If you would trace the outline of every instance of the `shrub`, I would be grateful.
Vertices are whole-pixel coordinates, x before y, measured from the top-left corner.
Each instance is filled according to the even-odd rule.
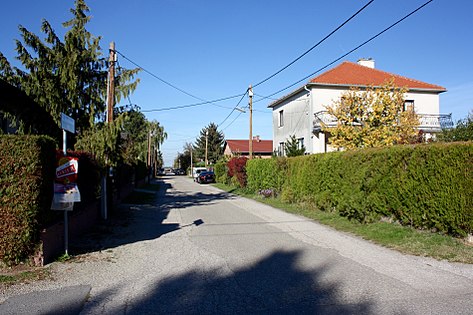
[[[261,189],[281,187],[280,196],[283,201],[302,203],[327,211],[337,210],[341,215],[362,222],[371,222],[387,216],[403,224],[424,229],[431,229],[445,233],[462,236],[473,233],[473,142],[464,143],[440,143],[424,145],[392,146],[388,148],[368,149],[346,152],[336,152],[276,160],[251,160],[247,166],[248,181],[247,188],[256,194]]]
[[[53,190],[55,151],[55,143],[53,139],[45,136],[19,136],[8,135],[0,137],[0,260],[8,264],[17,263],[32,253],[39,236],[39,228],[47,216],[45,212],[50,212],[50,207],[53,194]]]
[[[246,164],[248,160],[246,157],[235,157],[231,159],[230,159],[227,164],[228,170],[228,176],[233,179],[232,180],[232,184],[233,184],[242,188],[246,187],[247,176],[246,173]]]
[[[284,181],[285,180],[286,158],[280,158],[262,159],[255,159],[249,160],[246,166],[247,180],[247,189],[252,192],[256,193],[261,190],[268,189],[274,190],[275,195],[281,192]]]
[[[227,162],[223,160],[219,160],[214,166],[214,174],[215,172],[216,181],[220,183],[227,184],[229,183],[228,173]]]

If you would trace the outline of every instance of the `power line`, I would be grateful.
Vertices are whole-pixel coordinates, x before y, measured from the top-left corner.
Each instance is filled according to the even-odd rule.
[[[184,90],[165,80],[148,70],[138,64],[124,55],[124,54],[117,50],[115,50],[115,52],[122,56],[125,59],[134,65],[158,80],[167,85],[179,91],[184,94],[201,101],[206,101]]]
[[[254,101],[254,103],[261,101],[265,99],[268,99],[275,95],[280,93],[294,86],[325,69],[347,56],[359,49],[389,30],[409,17],[414,14],[433,1],[434,0],[429,0],[419,7],[408,14],[391,25],[356,47],[334,60],[323,67],[292,84],[269,95]]]
[[[141,110],[141,112],[157,112],[173,110],[199,106],[222,101],[228,100],[239,97],[240,96],[244,97],[244,93],[243,95],[235,95],[222,98],[209,101],[204,101],[202,102],[176,106],[163,108],[145,110]],[[225,108],[229,108],[227,107],[222,107]],[[218,106],[221,107],[223,106]]]
[[[158,111],[178,109],[207,104],[210,104],[219,107],[229,109],[228,107],[222,106],[214,103],[221,101],[238,97],[241,95],[235,95],[228,97],[221,98],[216,100],[211,100],[209,101],[194,95],[165,80],[148,70],[138,64],[129,58],[119,51],[115,50],[115,52],[134,65],[150,75],[155,78],[167,85],[179,91],[184,94],[189,96],[202,102],[203,103],[192,104],[172,107],[159,109],[147,110],[147,112]]]
[[[224,128],[220,130],[223,131],[229,127],[240,117],[243,112],[239,112],[237,116]]]
[[[221,126],[231,115],[235,110],[236,109],[237,109],[239,105],[248,92],[248,89],[247,89],[244,94],[242,94],[240,99],[236,106],[235,106],[232,110],[221,123],[216,126]]]
[[[355,13],[346,20],[322,39],[288,64],[268,77],[261,81],[253,85],[253,87],[256,87],[260,85],[269,80],[283,71],[288,68],[306,55],[318,46],[344,26],[351,20],[355,17],[371,4],[375,0],[372,0],[367,3]]]

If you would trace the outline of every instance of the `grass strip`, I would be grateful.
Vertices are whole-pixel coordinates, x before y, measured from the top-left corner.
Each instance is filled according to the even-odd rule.
[[[259,195],[251,194],[242,189],[229,186],[217,182],[216,187],[225,191],[249,198],[293,214],[297,214],[309,218],[340,231],[351,233],[378,244],[398,251],[407,254],[429,257],[439,260],[446,260],[450,262],[458,262],[462,263],[473,264],[473,246],[466,244],[463,240],[433,232],[419,230],[394,223],[384,222],[379,222],[364,224],[354,221],[349,220],[345,217],[340,216],[337,212],[326,212],[315,209],[310,206],[299,204],[288,204],[283,202],[278,198],[265,198]]]
[[[8,274],[0,274],[0,283],[3,284],[26,283],[31,281],[40,280],[44,279],[50,276],[49,270],[42,268],[28,271],[16,272],[8,272]]]

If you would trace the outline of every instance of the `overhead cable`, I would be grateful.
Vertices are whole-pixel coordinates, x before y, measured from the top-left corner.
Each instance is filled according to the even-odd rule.
[[[253,87],[256,87],[264,83],[288,68],[306,55],[330,37],[360,13],[371,4],[375,0],[372,0],[367,3],[355,13],[346,20],[322,39],[288,64],[277,71],[263,80],[253,85]]]
[[[288,89],[311,77],[342,59],[347,56],[364,46],[378,37],[400,23],[409,17],[414,14],[433,1],[434,0],[429,0],[419,7],[403,17],[383,30],[361,44],[329,63],[323,67],[292,84],[271,94],[259,99],[254,101],[254,103],[267,99]]]
[[[238,107],[241,102],[248,92],[248,89],[247,89],[244,94],[242,94],[240,99],[236,106],[235,106],[232,110],[221,123],[216,126],[221,126],[231,115]]]
[[[228,109],[228,107],[222,106],[214,103],[221,101],[236,98],[242,95],[235,95],[214,100],[206,100],[190,93],[163,79],[152,72],[144,68],[129,58],[119,51],[115,49],[115,52],[134,65],[150,75],[155,78],[167,85],[179,91],[184,94],[189,96],[202,102],[203,103],[198,103],[194,104],[178,106],[165,108],[142,111],[143,112],[161,111],[166,110],[178,109],[207,104],[210,104],[219,107]]]

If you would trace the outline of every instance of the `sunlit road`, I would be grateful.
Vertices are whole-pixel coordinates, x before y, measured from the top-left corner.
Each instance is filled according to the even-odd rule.
[[[147,277],[145,289],[133,299],[128,302],[127,313],[244,313],[372,313],[469,314],[473,314],[473,266],[456,266],[415,257],[401,255],[319,225],[306,219],[288,214],[246,199],[226,194],[209,185],[199,185],[184,177],[169,177],[164,180],[165,194],[163,189],[157,210],[160,223],[157,237],[148,244],[160,271]]]
[[[174,176],[162,178],[158,201],[153,205],[131,206],[131,213],[125,224],[117,227],[109,239],[103,241],[104,250],[90,254],[84,262],[59,265],[57,272],[67,277],[60,286],[91,285],[90,294],[81,314],[294,314],[298,313],[319,314],[473,314],[473,269],[471,265],[452,264],[419,257],[406,256],[323,226],[301,217],[288,214],[250,200],[224,193],[209,185],[200,185],[185,177]]]

